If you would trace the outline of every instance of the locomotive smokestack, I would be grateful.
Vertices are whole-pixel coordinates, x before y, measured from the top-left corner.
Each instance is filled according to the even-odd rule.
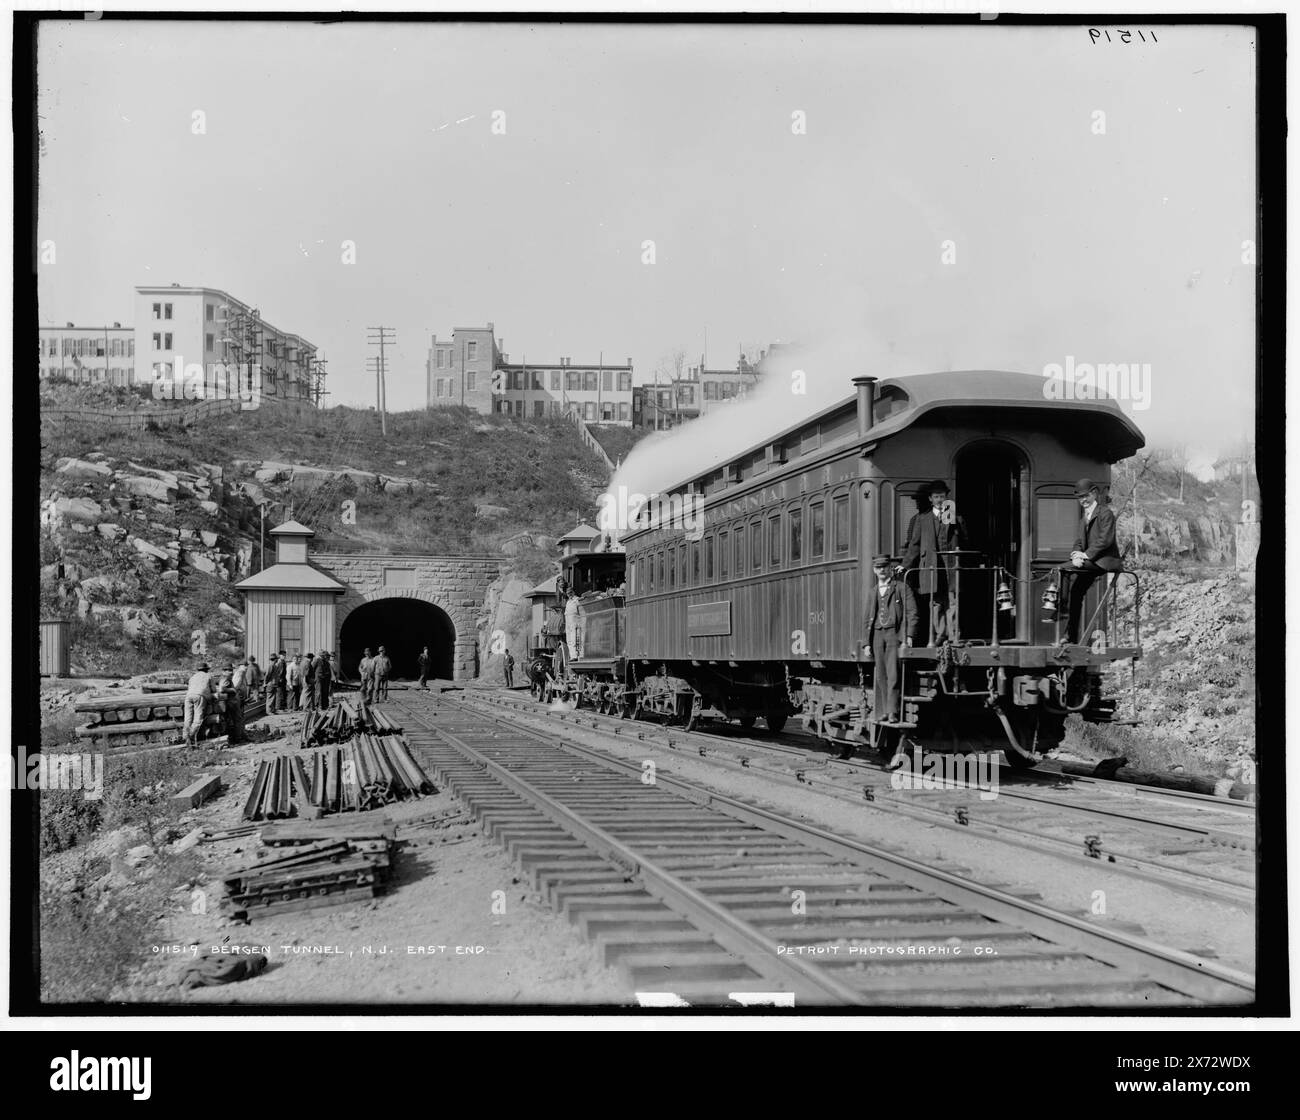
[[[874,424],[875,386],[878,378],[871,376],[863,376],[852,379],[857,393],[857,409],[858,431],[859,437],[865,437]]]

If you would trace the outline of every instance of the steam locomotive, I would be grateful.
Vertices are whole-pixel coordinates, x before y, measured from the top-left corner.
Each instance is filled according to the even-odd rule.
[[[771,436],[647,503],[615,551],[574,554],[563,561],[563,577],[580,597],[580,624],[557,642],[555,664],[535,665],[536,692],[628,718],[651,716],[693,727],[700,719],[731,720],[780,732],[792,716],[827,742],[896,751],[905,744],[942,752],[1002,749],[1013,766],[1031,767],[1060,742],[1070,713],[1096,723],[1116,719],[1117,698],[1102,687],[1108,668],[1141,657],[1138,576],[1121,571],[1092,585],[1084,602],[1082,642],[1064,642],[1061,620],[1044,618],[1039,603],[1057,594],[1058,571],[1070,558],[1081,520],[1072,481],[1084,475],[1107,485],[1111,464],[1135,454],[1145,438],[1113,399],[1061,400],[1048,397],[1041,377],[1002,371],[963,371],[893,379],[855,378],[855,395]],[[870,557],[901,552],[910,515],[921,506],[929,479],[947,482],[972,546],[950,559],[950,634],[936,644],[929,636],[901,651],[902,713],[888,724],[872,710],[875,666],[862,629],[867,595],[875,592]]]

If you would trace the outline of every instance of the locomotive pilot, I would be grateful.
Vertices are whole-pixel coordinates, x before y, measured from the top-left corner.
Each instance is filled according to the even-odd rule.
[[[1085,478],[1078,481],[1074,492],[1082,508],[1083,521],[1070,561],[1058,570],[1063,594],[1068,590],[1068,619],[1065,643],[1074,644],[1079,640],[1079,627],[1085,595],[1098,576],[1120,571],[1122,563],[1116,540],[1116,519],[1099,484]],[[1055,609],[1046,611],[1049,621],[1055,621]]]
[[[873,560],[875,583],[867,593],[867,607],[865,619],[866,643],[871,650],[875,662],[873,713],[878,723],[888,725],[899,722],[901,703],[901,647],[912,647],[917,639],[918,617],[915,597],[904,580],[895,576],[896,559],[887,555],[878,555]]]
[[[927,487],[930,509],[915,514],[908,524],[903,565],[906,570],[917,570],[915,593],[919,617],[926,620],[929,628],[929,644],[936,646],[948,637],[948,608],[949,574],[956,558],[942,553],[965,547],[964,524],[956,517],[948,500],[948,485],[942,480],[935,480]]]

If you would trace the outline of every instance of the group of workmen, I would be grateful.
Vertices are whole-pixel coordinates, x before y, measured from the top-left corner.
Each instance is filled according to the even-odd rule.
[[[917,645],[921,639],[921,618],[929,617],[929,645],[938,646],[957,637],[955,621],[949,614],[949,580],[968,541],[965,527],[949,500],[949,488],[943,480],[935,480],[921,493],[931,507],[914,515],[908,526],[903,559],[884,554],[873,557],[874,593],[869,591],[865,618],[866,642],[876,664],[873,709],[880,725],[891,726],[900,723],[901,691],[901,648]],[[1068,604],[1068,621],[1062,644],[1076,644],[1085,594],[1098,577],[1121,570],[1121,557],[1116,541],[1116,518],[1104,486],[1084,477],[1077,482],[1074,493],[1081,506],[1082,525],[1069,561],[1058,569],[1055,577]],[[1056,622],[1056,607],[1044,604],[1044,621]]]
[[[389,683],[392,672],[392,662],[388,655],[385,647],[380,645],[377,654],[373,654],[370,648],[366,647],[359,665],[362,699],[368,703],[388,699]],[[422,678],[421,687],[427,687]],[[427,647],[421,657],[427,655]]]
[[[215,673],[207,662],[199,664],[187,683],[183,729],[185,741],[193,746],[202,736],[209,717],[217,710],[218,700],[224,700],[224,730],[232,744],[245,741],[244,710],[249,704],[265,697],[267,714],[329,707],[332,686],[338,675],[330,651],[288,657],[285,651],[278,651],[263,671],[254,656],[237,663],[227,663],[223,671]]]

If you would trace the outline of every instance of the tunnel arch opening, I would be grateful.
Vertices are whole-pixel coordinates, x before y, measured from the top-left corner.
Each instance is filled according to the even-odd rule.
[[[393,664],[392,680],[416,680],[419,675],[418,657],[423,647],[428,646],[431,659],[430,676],[449,680],[453,678],[456,629],[452,619],[439,607],[419,599],[407,597],[379,598],[356,607],[343,619],[339,639],[339,654],[344,675],[355,680],[359,675],[359,664],[368,646],[373,654],[383,644]]]

